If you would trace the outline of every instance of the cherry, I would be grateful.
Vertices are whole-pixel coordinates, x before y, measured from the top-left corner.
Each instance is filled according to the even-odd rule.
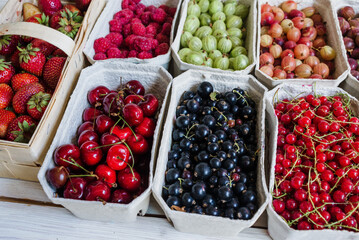
[[[72,144],[65,144],[67,145],[63,145],[57,148],[54,153],[54,161],[56,165],[62,166],[69,167],[73,164],[69,163],[74,161],[73,160],[77,161],[80,157],[80,150],[76,145]]]
[[[140,174],[133,169],[133,174],[130,168],[125,168],[125,169],[119,172],[118,175],[118,183],[120,187],[128,191],[133,192],[139,189],[141,182],[141,178]]]
[[[128,127],[126,127],[122,128],[116,125],[112,128],[111,128],[110,132],[115,135],[121,140],[127,140],[129,136],[133,135],[133,134],[130,128]]]
[[[132,135],[128,137],[127,142],[132,152],[135,154],[141,155],[147,153],[149,149],[149,147],[148,143],[145,138],[141,135],[140,134],[136,134],[136,136]]]
[[[90,121],[85,121],[87,122],[82,123],[78,129],[77,134],[79,135],[84,131],[88,130],[95,131],[94,127],[94,123]]]
[[[96,103],[101,103],[103,99],[110,91],[109,89],[104,86],[99,86],[89,91],[87,97],[89,102],[93,107],[94,105],[95,107]]]
[[[144,115],[143,111],[138,105],[131,103],[125,105],[122,111],[123,112],[123,116],[126,122],[131,126],[137,126],[143,121]]]
[[[83,143],[80,148],[81,153],[81,157],[84,163],[89,166],[93,166],[97,164],[101,161],[103,154],[101,148],[98,148],[99,144],[93,141],[88,141],[84,143]]]
[[[136,134],[139,134],[145,137],[146,138],[152,137],[154,134],[155,129],[156,125],[155,121],[151,118],[145,117],[140,125],[138,125],[135,129]]]
[[[85,189],[84,198],[85,200],[94,201],[107,201],[109,200],[111,195],[111,191],[108,185],[102,181],[93,181],[87,185]]]
[[[65,198],[76,199],[83,199],[84,195],[85,188],[87,184],[87,183],[84,178],[76,177],[75,178],[71,178],[67,183],[63,193],[63,197]]]
[[[124,102],[125,104],[132,103],[137,104],[141,102],[144,98],[140,97],[142,96],[136,95],[129,95],[125,98]]]
[[[105,97],[102,102],[104,111],[107,115],[114,114],[118,114],[121,110],[124,105],[124,101],[122,97],[116,92],[112,92],[108,94]]]
[[[102,151],[106,153],[107,153],[109,149],[110,149],[112,145],[121,141],[116,135],[108,133],[104,133],[101,137],[100,142],[102,146]]]
[[[154,116],[158,108],[159,104],[158,99],[152,94],[146,94],[144,97],[144,101],[141,102],[137,105],[140,106],[143,111],[143,114],[148,117],[150,117]]]
[[[142,97],[145,93],[145,89],[144,87],[139,81],[135,80],[132,80],[128,82],[127,83],[125,86],[125,93],[128,95],[133,94],[138,95],[142,95]]]
[[[86,108],[83,113],[83,120],[84,122],[88,121],[92,122],[95,119],[100,115],[102,114],[102,111],[99,110],[91,107],[87,108]]]
[[[99,142],[99,137],[95,131],[90,130],[87,130],[83,131],[80,135],[78,139],[78,145],[81,146],[84,142],[89,141]]]
[[[112,169],[106,165],[105,164],[101,164],[96,167],[95,173],[101,181],[108,183],[108,184],[110,187],[115,186],[116,180],[117,179],[116,172]]]
[[[115,123],[111,118],[105,115],[101,115],[97,117],[95,123],[95,128],[98,133],[99,131],[99,134],[102,134],[110,130],[110,129]]]
[[[118,170],[126,169],[127,163],[129,163],[129,159],[130,153],[128,149],[125,145],[121,144],[117,145],[115,145],[111,147],[108,151],[108,153],[106,159],[107,165],[112,169],[117,171]]]
[[[126,204],[130,203],[133,199],[132,195],[128,192],[122,189],[118,189],[113,192],[111,196],[110,202],[115,203],[119,203]]]
[[[47,170],[46,174],[46,178],[47,180],[54,188],[59,189],[65,186],[66,183],[68,179],[68,173],[65,167],[61,166],[55,166],[54,168]]]

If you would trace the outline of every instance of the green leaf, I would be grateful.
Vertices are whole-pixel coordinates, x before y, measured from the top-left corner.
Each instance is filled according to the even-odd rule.
[[[210,94],[210,98],[213,102],[214,101],[216,100],[217,92],[213,92],[211,93]]]
[[[24,131],[27,132],[30,130],[30,127],[27,121],[26,120],[24,121],[23,122]]]

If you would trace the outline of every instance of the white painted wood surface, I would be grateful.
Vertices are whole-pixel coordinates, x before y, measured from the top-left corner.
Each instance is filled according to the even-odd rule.
[[[64,208],[51,204],[49,200],[43,191],[39,183],[0,178],[0,239],[75,239],[162,239],[174,239],[172,240],[195,239],[199,240],[206,239],[217,239],[215,238],[177,232],[164,216],[163,212],[152,197],[149,209],[146,217],[139,217],[135,223],[115,224],[117,223],[101,223],[93,221],[86,221],[77,218]],[[268,235],[267,230],[262,227],[266,227],[266,214],[258,220],[255,226],[263,228],[253,227],[242,232],[237,236],[233,238],[220,238],[223,239],[240,239],[245,240],[256,239],[258,240],[271,239]],[[0,9],[8,1],[0,0]]]

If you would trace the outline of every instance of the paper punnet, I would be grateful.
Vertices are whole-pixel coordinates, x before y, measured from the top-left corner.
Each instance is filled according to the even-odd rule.
[[[342,94],[347,94],[345,91],[338,87],[320,87],[313,85],[291,84],[286,83],[280,85],[269,91],[265,94],[266,116],[266,121],[268,132],[269,146],[267,146],[268,152],[268,165],[270,168],[269,193],[269,203],[267,208],[268,218],[268,230],[271,237],[277,240],[291,239],[295,240],[302,239],[311,240],[324,239],[333,240],[342,239],[353,240],[359,238],[359,233],[346,231],[332,230],[327,229],[323,230],[297,230],[290,228],[283,218],[274,211],[272,204],[273,199],[271,193],[273,192],[274,184],[274,178],[275,176],[274,169],[276,162],[277,136],[278,134],[278,122],[273,106],[276,100],[291,99],[294,97],[299,98],[310,94],[314,94],[328,96],[333,96],[339,93]],[[359,113],[359,101],[352,96],[349,95],[350,99],[354,101],[352,105],[354,112]]]
[[[261,26],[260,22],[261,18],[261,5],[267,3],[273,6],[279,6],[286,1],[282,0],[258,0],[258,10],[257,33],[258,40],[257,41],[257,59],[255,73],[256,77],[270,89],[282,83],[297,83],[310,84],[314,82],[318,85],[329,86],[338,86],[347,76],[349,72],[349,65],[346,64],[346,51],[344,47],[341,43],[342,34],[339,27],[336,23],[337,16],[333,14],[331,0],[306,0],[296,1],[299,11],[307,7],[315,7],[322,17],[326,23],[327,33],[327,44],[333,48],[336,52],[335,65],[335,72],[333,75],[334,79],[321,80],[317,79],[302,79],[298,78],[292,79],[281,79],[275,80],[259,70],[260,66],[259,62],[260,50],[260,41],[259,41],[261,34],[260,35]]]
[[[108,0],[107,4],[101,15],[95,25],[91,33],[83,51],[87,58],[90,63],[93,64],[98,61],[93,59],[95,52],[93,47],[95,40],[101,37],[105,37],[109,32],[109,22],[113,19],[113,15],[118,11],[122,10],[121,4],[123,0]],[[166,54],[162,55],[149,59],[130,58],[112,59],[109,61],[119,61],[128,63],[145,64],[159,65],[164,67],[165,69],[169,69],[169,63],[171,59],[171,53],[170,49]],[[176,13],[173,19],[172,27],[170,35],[170,41],[169,46],[171,47],[173,41],[177,19],[179,11],[180,5],[181,0],[143,0],[140,2],[146,6],[153,5],[157,7],[164,4],[170,7],[176,7],[177,9]]]
[[[250,63],[248,67],[243,70],[239,71],[232,72],[241,75],[246,75],[250,73],[255,68],[257,54],[256,53],[256,44],[257,36],[256,38],[257,6],[257,0],[240,0],[239,3],[244,4],[250,6],[249,13],[245,26],[247,33],[244,46],[247,50],[248,56]],[[176,76],[187,70],[192,69],[207,71],[211,71],[221,73],[231,73],[230,71],[207,67],[203,66],[199,66],[187,63],[181,60],[177,52],[181,49],[180,44],[180,40],[183,30],[185,22],[187,15],[188,3],[192,0],[184,0],[182,4],[179,23],[176,36],[172,45],[172,56],[175,64],[174,67],[174,72],[175,76]]]
[[[109,62],[105,60],[85,69],[82,71],[77,85],[73,93],[58,129],[59,129],[51,145],[44,162],[38,174],[39,181],[48,197],[53,203],[62,205],[79,218],[90,220],[126,222],[135,221],[137,214],[144,215],[148,208],[151,190],[153,174],[153,167],[157,157],[158,151],[158,140],[162,132],[163,119],[162,117],[166,108],[166,98],[172,78],[164,68],[157,66],[128,64],[117,62]],[[112,89],[117,89],[120,85],[120,78],[122,77],[123,84],[130,80],[136,79],[142,83],[148,93],[153,93],[158,99],[161,107],[156,126],[151,153],[149,180],[149,186],[143,193],[128,204],[106,203],[105,205],[101,202],[80,200],[76,200],[61,198],[55,196],[55,191],[49,184],[46,179],[46,171],[54,166],[53,155],[55,149],[61,145],[76,141],[77,128],[82,124],[82,113],[84,109],[90,106],[87,100],[87,92],[97,86],[102,85]]]
[[[267,89],[252,76],[239,76],[235,74],[223,74],[207,72],[196,70],[189,70],[173,80],[171,95],[163,132],[156,169],[153,187],[152,189],[155,198],[165,213],[168,220],[172,222],[174,226],[178,231],[213,236],[234,236],[244,229],[252,226],[264,211],[266,207],[268,199],[268,194],[264,170],[264,129],[265,124],[264,119],[264,105],[263,96]],[[175,117],[175,112],[184,91],[191,90],[195,90],[199,84],[204,81],[209,81],[213,86],[215,91],[222,92],[228,91],[238,87],[248,91],[248,93],[257,104],[257,129],[258,148],[260,151],[258,159],[257,173],[257,194],[259,201],[259,208],[251,220],[232,220],[227,218],[175,211],[170,209],[162,197],[162,187],[164,186],[165,178],[166,164],[168,160],[168,152],[170,151],[172,142],[172,134]]]

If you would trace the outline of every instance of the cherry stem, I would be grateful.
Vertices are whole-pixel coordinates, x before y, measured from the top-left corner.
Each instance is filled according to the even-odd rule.
[[[121,116],[119,116],[119,119],[123,121],[129,128],[133,134],[137,142],[138,140],[138,139],[135,133],[131,127],[127,122],[128,121],[124,121],[126,120]]]
[[[96,177],[96,179],[100,179],[99,178],[96,174],[86,174],[84,175],[69,175],[70,178],[79,177]]]
[[[72,161],[69,161],[63,158],[60,158],[61,160],[77,167],[90,174],[92,174],[92,173],[83,167],[79,164],[72,158],[70,157],[69,159]]]

